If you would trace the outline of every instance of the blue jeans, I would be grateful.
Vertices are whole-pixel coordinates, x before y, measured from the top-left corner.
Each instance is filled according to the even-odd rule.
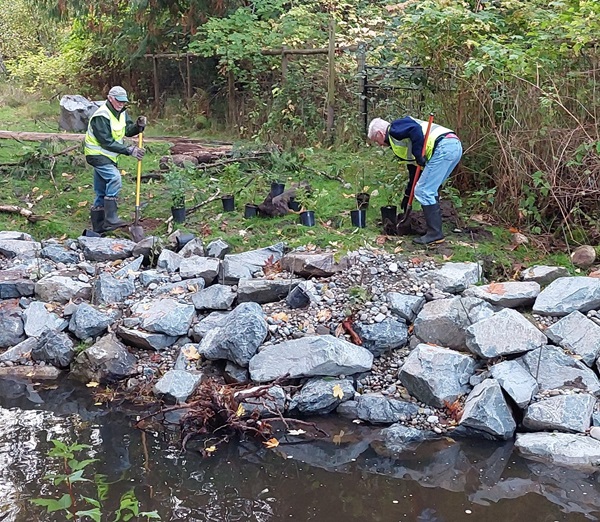
[[[444,138],[438,144],[432,156],[426,165],[416,185],[414,195],[421,205],[432,205],[436,203],[436,198],[439,188],[450,175],[460,160],[462,155],[462,145],[459,139],[451,138]]]
[[[122,185],[121,175],[119,170],[116,165],[111,163],[112,164],[103,165],[94,167],[94,181],[93,183],[96,196],[94,203],[94,207],[104,207],[104,197],[117,197],[121,189]]]

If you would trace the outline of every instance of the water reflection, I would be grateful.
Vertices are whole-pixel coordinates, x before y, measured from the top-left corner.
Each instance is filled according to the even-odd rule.
[[[590,474],[525,460],[514,454],[512,443],[444,439],[407,447],[401,453],[390,453],[381,442],[378,430],[331,418],[315,420],[332,436],[327,440],[311,441],[279,431],[280,446],[272,451],[255,442],[245,442],[218,449],[216,456],[203,460],[193,449],[181,454],[176,433],[146,434],[132,428],[132,413],[96,406],[88,390],[68,381],[36,385],[16,379],[0,379],[0,520],[5,522],[64,521],[64,515],[47,515],[28,502],[29,498],[57,494],[42,478],[58,465],[46,458],[50,437],[91,444],[89,455],[99,459],[93,471],[106,474],[110,492],[104,506],[105,516],[117,509],[121,495],[133,487],[143,510],[157,510],[164,521],[216,522],[335,521],[447,521],[468,520],[487,521],[529,519],[533,521],[565,520],[569,521],[600,520],[600,486],[597,473]]]

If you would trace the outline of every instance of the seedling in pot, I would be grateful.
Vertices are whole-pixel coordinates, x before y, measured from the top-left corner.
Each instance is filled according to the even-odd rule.
[[[166,182],[171,198],[172,203],[171,210],[174,221],[181,223],[185,221],[185,201],[189,183],[185,170],[178,167],[173,167],[164,174],[164,178]]]

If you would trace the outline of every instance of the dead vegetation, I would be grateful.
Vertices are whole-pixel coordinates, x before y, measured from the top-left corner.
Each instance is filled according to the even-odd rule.
[[[223,384],[213,377],[202,382],[192,396],[185,403],[164,407],[143,417],[135,425],[141,430],[154,428],[154,421],[167,422],[172,414],[179,413],[177,426],[181,434],[182,451],[185,451],[190,440],[198,440],[202,443],[199,450],[205,457],[215,452],[219,446],[233,440],[252,438],[259,440],[269,447],[276,447],[279,443],[274,434],[273,422],[280,422],[288,431],[293,427],[300,426],[309,427],[315,436],[321,435],[329,438],[327,433],[314,424],[298,419],[284,417],[283,413],[276,405],[274,398],[270,393],[274,386],[280,386],[286,382],[287,375],[269,384],[251,387]]]

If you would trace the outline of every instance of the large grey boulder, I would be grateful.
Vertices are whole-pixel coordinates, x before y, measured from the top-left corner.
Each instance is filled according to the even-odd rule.
[[[135,292],[135,286],[133,281],[129,278],[123,279],[118,279],[112,275],[107,273],[101,273],[94,283],[94,304],[109,304],[120,303]]]
[[[404,294],[397,292],[389,292],[386,297],[391,313],[400,318],[408,322],[413,322],[426,302],[425,298],[408,294]]]
[[[92,381],[102,383],[109,383],[121,380],[134,375],[137,373],[137,360],[135,356],[129,353],[124,345],[119,342],[113,334],[109,334],[101,339],[89,348],[80,353],[75,359],[71,370],[70,377],[84,382]]]
[[[25,339],[25,335],[22,311],[19,306],[17,300],[5,300],[0,303],[0,348],[9,348],[18,344]]]
[[[484,359],[488,359],[522,353],[538,348],[547,344],[546,336],[518,312],[509,308],[505,308],[492,316],[481,320],[466,329],[466,347],[473,353]]]
[[[493,283],[488,285],[478,286],[473,286],[465,290],[462,295],[480,298],[495,306],[514,308],[532,305],[540,292],[540,285],[535,282],[521,282],[509,281],[501,283]]]
[[[600,279],[589,277],[562,277],[555,280],[546,287],[538,296],[533,305],[533,312],[541,315],[558,316],[562,316],[567,315],[574,311],[586,312],[600,307]]]
[[[195,314],[195,310],[193,305],[185,303],[181,303],[173,299],[165,298],[149,302],[138,302],[132,308],[132,315],[139,317],[141,320],[141,327],[148,332],[161,333],[171,336],[179,336],[187,334],[192,320]]]
[[[237,295],[237,299],[239,303],[248,302],[255,302],[261,304],[279,301],[287,296],[289,292],[299,284],[302,280],[296,279],[287,280],[281,279],[268,279],[241,279],[238,284]]]
[[[516,361],[512,360],[506,360],[494,365],[490,370],[491,376],[499,383],[502,388],[509,396],[520,408],[524,408],[530,403],[533,397],[538,390],[538,386],[537,382],[529,372],[520,364]]]
[[[136,243],[125,239],[117,239],[101,237],[92,237],[82,236],[78,238],[78,243],[84,254],[85,259],[89,261],[109,261],[126,259],[132,256]]]
[[[44,247],[41,251],[41,257],[48,259],[55,262],[55,263],[74,264],[78,263],[80,261],[80,257],[79,253],[59,245],[49,245]]]
[[[291,273],[305,278],[318,277],[328,277],[342,270],[343,266],[335,262],[333,253],[317,253],[291,252],[284,256],[281,261],[283,269]]]
[[[551,341],[557,344],[567,350],[581,357],[581,360],[587,365],[591,367],[597,359],[600,352],[600,326],[588,318],[578,311],[575,311],[562,318],[545,330],[545,333]]]
[[[566,268],[562,267],[540,265],[536,265],[522,271],[521,276],[522,280],[527,282],[531,281],[536,282],[541,285],[546,285],[559,278],[569,276],[569,272]]]
[[[47,275],[35,283],[35,294],[38,299],[45,302],[52,302],[65,303],[78,298],[85,300],[91,299],[91,292],[92,288],[90,284],[82,281],[76,280],[70,277],[57,275]]]
[[[425,304],[414,322],[414,334],[419,341],[458,350],[467,351],[466,344],[466,330],[469,326],[493,315],[494,311],[490,304],[480,299],[472,297],[453,297],[449,299],[442,299],[431,301]]]
[[[153,392],[158,396],[164,397],[167,399],[179,403],[185,402],[189,396],[193,393],[200,383],[202,376],[199,374],[195,374],[182,370],[170,370],[154,385]]]
[[[259,397],[249,397],[249,395],[256,391],[258,387],[248,388],[234,394],[235,398],[243,408],[243,416],[246,417],[256,413],[262,418],[272,417],[285,412],[286,408],[286,394],[281,386],[273,386],[268,389],[267,393]]]
[[[83,303],[78,306],[76,310],[72,315],[69,324],[69,329],[77,338],[84,340],[92,337],[96,337],[104,333],[112,322],[112,316],[108,314],[103,313],[87,303]]]
[[[487,379],[474,387],[466,400],[459,425],[465,427],[484,433],[498,439],[505,440],[512,438],[516,428],[516,424],[511,411],[503,395],[502,390],[498,382],[493,379]]]
[[[368,350],[339,338],[328,335],[321,336],[310,336],[265,347],[250,360],[249,367],[251,379],[256,382],[268,382],[287,375],[291,378],[319,376],[328,376],[337,377],[341,375],[350,375],[370,370],[373,362],[373,356]]]
[[[197,310],[226,310],[230,309],[236,297],[236,293],[233,291],[231,286],[226,285],[214,284],[207,288],[203,289],[192,295],[192,302]]]
[[[103,102],[101,101],[91,101],[83,96],[79,95],[63,95],[60,100],[60,112],[59,129],[68,132],[86,132],[90,118]]]
[[[371,352],[375,357],[379,356],[388,351],[404,346],[408,340],[408,329],[405,323],[392,318],[387,318],[380,323],[366,324],[358,322],[353,325],[356,332],[361,338],[363,347]]]
[[[238,254],[229,254],[225,255],[222,267],[223,273],[223,278],[225,283],[236,283],[240,279],[249,279],[263,270],[266,262],[278,262],[283,256],[285,246],[282,242],[265,248],[245,252]]]
[[[600,441],[581,435],[562,433],[530,433],[516,434],[515,447],[524,457],[547,462],[561,466],[573,467],[581,470],[585,469],[595,472],[600,465]]]
[[[429,272],[428,277],[435,285],[437,290],[449,293],[461,293],[470,286],[476,284],[481,280],[482,274],[482,269],[480,263],[467,262],[461,263],[447,262],[440,268],[433,271]]]
[[[399,373],[399,379],[412,396],[429,405],[436,407],[445,407],[448,403],[452,403],[459,397],[469,392],[471,388],[469,381],[477,368],[477,364],[472,356],[457,352],[446,348],[424,344],[419,344],[408,356]]]
[[[50,330],[45,330],[41,335],[36,346],[31,352],[31,356],[34,361],[42,361],[62,369],[65,369],[69,367],[75,356],[74,346],[72,341],[67,334]]]
[[[118,337],[127,345],[143,349],[160,351],[165,349],[177,342],[178,336],[171,336],[160,333],[151,333],[140,330],[122,327],[117,330]]]
[[[231,361],[242,367],[247,367],[249,362],[256,353],[259,347],[264,341],[268,333],[267,323],[260,305],[253,303],[242,303],[227,315],[222,327],[211,330],[203,337],[199,345],[198,350],[205,358],[213,360],[224,359]]]
[[[211,284],[218,276],[220,269],[220,260],[213,258],[203,257],[196,255],[192,255],[182,259],[179,266],[179,270],[180,276],[184,279],[196,278],[200,277],[204,279],[207,286]],[[182,255],[180,251],[179,255]]]
[[[425,430],[407,426],[398,423],[390,426],[382,430],[381,434],[383,438],[382,443],[385,447],[386,451],[393,455],[396,455],[405,452],[407,448],[424,441],[441,437],[433,431]]]
[[[0,354],[0,362],[14,362],[12,363],[20,362],[25,363],[30,357],[31,351],[38,345],[38,338],[30,337],[7,349],[4,353]]]
[[[21,273],[16,273],[8,271],[0,271],[0,300],[24,297],[29,297],[34,295],[35,286],[35,282],[29,279],[22,277]]]
[[[215,311],[200,320],[193,326],[191,336],[194,341],[198,342],[210,332],[211,330],[222,327],[225,323],[230,312],[219,311]]]
[[[64,329],[66,322],[55,314],[47,310],[45,303],[38,301],[32,301],[23,314],[24,322],[24,329],[27,336],[32,337],[38,337],[45,329],[57,330]]]
[[[585,432],[589,429],[594,408],[597,401],[595,397],[586,393],[563,395],[544,398],[529,405],[523,418],[523,427],[533,431],[550,431],[554,430],[566,432]]]
[[[518,359],[535,379],[538,383],[540,391],[559,389],[577,389],[585,391],[596,396],[600,396],[600,382],[596,374],[582,362],[564,353],[562,349],[551,344],[528,352]]]
[[[351,380],[347,379],[323,378],[315,378],[308,381],[302,388],[293,398],[289,406],[289,410],[297,409],[300,413],[307,414],[326,414],[331,412],[337,408],[341,403],[353,399],[355,394],[355,390]]]
[[[4,239],[0,239],[0,254],[10,259],[15,258],[37,258],[41,250],[41,244],[30,240]]]
[[[416,404],[386,397],[380,394],[366,394],[358,397],[357,403],[357,415],[359,419],[374,424],[392,424],[401,421],[407,421],[417,414],[419,409]]]

